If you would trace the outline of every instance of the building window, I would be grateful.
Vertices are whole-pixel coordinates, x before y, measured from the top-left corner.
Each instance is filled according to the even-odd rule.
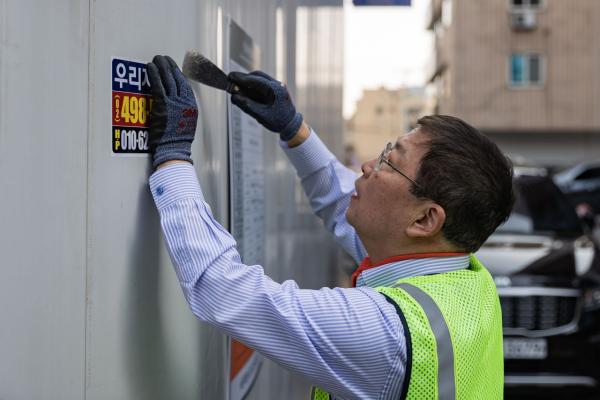
[[[596,179],[600,178],[600,168],[591,168],[583,172],[575,178],[576,181],[587,180]]]
[[[511,8],[516,9],[528,8],[537,9],[541,7],[542,5],[542,1],[544,0],[509,0]]]
[[[510,85],[514,87],[539,86],[543,85],[544,81],[544,59],[541,54],[533,53],[513,53],[510,57]]]

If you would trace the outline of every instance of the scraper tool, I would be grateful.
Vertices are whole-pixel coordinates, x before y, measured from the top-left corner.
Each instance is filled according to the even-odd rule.
[[[240,88],[229,80],[226,74],[217,66],[197,51],[187,51],[183,63],[183,67],[182,71],[184,75],[190,79],[218,89],[223,90],[231,94],[235,94],[239,92]]]

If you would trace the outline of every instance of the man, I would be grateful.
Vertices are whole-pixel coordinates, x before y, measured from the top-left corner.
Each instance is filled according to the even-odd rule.
[[[316,385],[312,398],[369,399],[502,399],[503,387],[502,333],[499,301],[491,276],[472,255],[508,215],[513,202],[511,165],[492,142],[458,118],[439,116],[421,118],[419,127],[386,147],[378,159],[363,164],[360,178],[337,161],[296,111],[285,86],[262,72],[229,74],[242,91],[232,96],[232,102],[272,131],[280,133],[281,146],[297,170],[313,208],[337,240],[361,265],[353,275],[354,288],[302,290],[292,280],[279,284],[265,276],[260,266],[245,266],[239,257],[232,236],[214,220],[209,207],[204,201],[190,158],[197,117],[195,97],[172,58],[157,56],[148,66],[154,99],[151,132],[155,172],[149,182],[161,219],[164,235],[184,293],[195,315],[291,370],[300,372]]]

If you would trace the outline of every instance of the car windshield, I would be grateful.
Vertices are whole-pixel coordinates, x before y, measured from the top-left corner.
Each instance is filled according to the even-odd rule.
[[[509,219],[497,229],[497,232],[524,233],[541,233],[554,232],[560,235],[576,236],[583,234],[582,227],[573,207],[566,197],[549,178],[538,176],[521,176],[515,179],[515,185],[516,201]]]

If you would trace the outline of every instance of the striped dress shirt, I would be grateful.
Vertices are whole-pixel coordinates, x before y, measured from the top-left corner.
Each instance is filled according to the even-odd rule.
[[[171,259],[185,296],[193,312],[198,318],[219,328],[229,335],[289,369],[301,373],[316,385],[334,394],[336,399],[397,399],[400,394],[406,368],[407,352],[404,330],[394,306],[372,288],[381,285],[393,285],[399,278],[450,271],[468,267],[468,256],[440,257],[398,261],[364,271],[358,278],[356,288],[323,288],[319,290],[300,289],[292,279],[279,284],[265,275],[260,265],[244,265],[236,249],[234,239],[213,217],[209,206],[205,201],[193,166],[189,164],[175,164],[156,171],[150,178],[150,188],[160,215],[162,228]],[[289,148],[283,142],[281,146],[296,169],[312,207],[339,244],[358,262],[366,256],[366,252],[354,229],[346,220],[345,215],[357,176],[339,162],[312,131],[307,140],[300,146]]]

